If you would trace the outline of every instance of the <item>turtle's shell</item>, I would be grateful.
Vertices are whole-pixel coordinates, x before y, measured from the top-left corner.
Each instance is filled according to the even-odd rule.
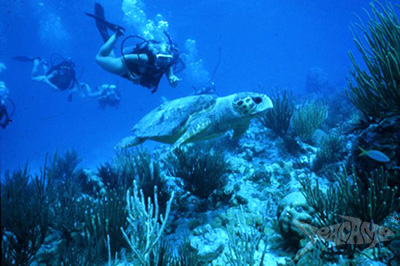
[[[201,113],[201,111],[205,111],[215,104],[217,97],[212,95],[196,95],[177,99],[163,104],[153,110],[141,119],[132,129],[134,135],[140,138],[147,139],[164,139],[164,141],[173,143],[183,132],[187,122],[191,115],[192,116]]]

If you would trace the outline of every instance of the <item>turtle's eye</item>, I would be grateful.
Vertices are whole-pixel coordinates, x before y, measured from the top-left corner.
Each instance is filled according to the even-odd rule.
[[[303,210],[304,209],[300,206],[297,206],[296,208],[295,206],[295,210],[298,212],[302,212]]]
[[[236,104],[239,106],[241,106],[243,103],[243,101],[241,100]]]
[[[254,97],[252,98],[255,103],[258,104],[262,102],[262,98],[260,97]]]

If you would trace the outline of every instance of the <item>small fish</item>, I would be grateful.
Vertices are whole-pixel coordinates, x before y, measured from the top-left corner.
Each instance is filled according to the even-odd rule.
[[[374,160],[378,161],[379,162],[383,162],[385,163],[390,161],[390,159],[388,156],[381,152],[377,150],[368,150],[370,151],[365,150],[359,146],[359,148],[361,151],[360,155],[358,156],[363,156],[365,155],[369,157]]]

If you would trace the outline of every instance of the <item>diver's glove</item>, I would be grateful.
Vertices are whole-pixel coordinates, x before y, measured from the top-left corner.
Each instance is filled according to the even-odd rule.
[[[182,79],[179,78],[175,75],[170,75],[168,79],[171,86],[174,88],[178,85],[178,81],[179,83]]]

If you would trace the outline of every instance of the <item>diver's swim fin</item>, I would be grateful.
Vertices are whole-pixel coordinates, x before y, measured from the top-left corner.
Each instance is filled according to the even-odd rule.
[[[93,17],[96,21],[96,26],[98,29],[105,43],[110,37],[105,21],[105,19],[104,8],[99,3],[95,3],[95,14]],[[86,15],[90,16],[89,14]]]
[[[16,56],[12,59],[22,62],[32,62],[36,59],[41,59],[40,57],[36,57],[24,56]]]
[[[121,31],[122,32],[126,30],[123,27],[107,21],[105,20],[104,9],[99,3],[95,3],[95,14],[85,13],[88,16],[95,19],[96,21],[96,26],[98,29],[105,43],[110,37],[110,36],[108,32],[108,29],[115,32]]]

